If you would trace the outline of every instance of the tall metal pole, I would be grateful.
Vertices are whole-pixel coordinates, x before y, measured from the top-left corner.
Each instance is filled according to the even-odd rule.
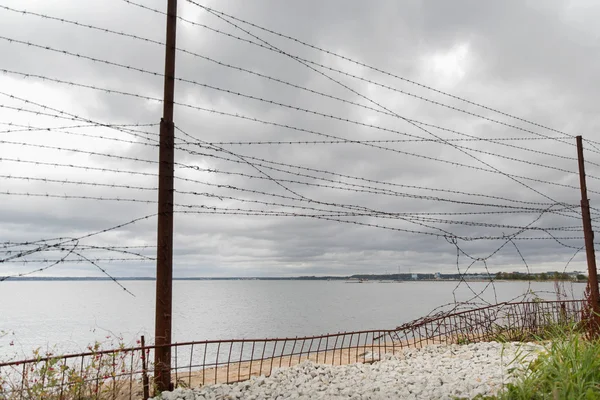
[[[588,281],[590,288],[590,299],[592,303],[592,320],[593,324],[591,328],[591,332],[592,336],[598,336],[600,325],[600,305],[599,301],[600,297],[599,290],[596,263],[594,245],[594,238],[589,207],[589,201],[587,197],[587,190],[582,141],[582,136],[576,136],[579,170],[581,193],[581,207],[583,223],[585,244],[588,268]]]
[[[160,347],[155,347],[155,384],[158,391],[171,390],[171,351],[172,313],[172,278],[173,244],[173,207],[174,175],[174,126],[173,122],[176,40],[177,0],[168,0],[166,38],[163,114],[160,125],[159,171],[158,200],[157,255],[155,330],[155,344]]]

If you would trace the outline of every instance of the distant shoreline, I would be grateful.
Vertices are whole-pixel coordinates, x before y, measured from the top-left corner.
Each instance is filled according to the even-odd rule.
[[[355,276],[349,277],[174,277],[173,281],[253,281],[257,280],[264,281],[347,281]],[[413,278],[387,279],[366,279],[363,283],[425,282],[455,282],[464,280],[470,282],[490,282],[490,278],[482,278],[470,277],[462,279],[456,277],[436,279],[428,278],[411,279]],[[107,277],[14,277],[6,280],[9,281],[54,281],[58,282],[79,281],[112,281],[112,279]],[[119,281],[155,281],[155,277],[114,277]],[[546,280],[540,279],[495,279],[494,282],[528,281],[537,282],[555,282],[551,279]],[[585,280],[568,280],[564,279],[559,281],[579,283],[585,283]]]

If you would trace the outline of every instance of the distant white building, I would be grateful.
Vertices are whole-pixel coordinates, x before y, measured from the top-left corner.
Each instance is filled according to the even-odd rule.
[[[441,279],[441,274],[440,272],[436,272],[434,275],[434,279],[439,280],[437,279]]]
[[[413,280],[418,280],[418,274],[412,274],[412,276],[411,276]]]

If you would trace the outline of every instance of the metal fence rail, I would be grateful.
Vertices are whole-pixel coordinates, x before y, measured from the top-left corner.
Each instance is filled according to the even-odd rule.
[[[520,340],[531,338],[558,324],[580,322],[585,303],[582,299],[567,301],[541,301],[501,304],[458,312],[433,316],[402,325],[395,329],[343,333],[297,338],[214,340],[171,344],[173,385],[177,386],[192,387],[218,383],[229,383],[246,380],[253,376],[270,375],[274,369],[293,366],[306,361],[334,365],[377,361],[385,354],[394,354],[407,347],[418,347],[430,344],[452,344],[499,339]],[[151,375],[155,374],[153,366],[148,364],[158,346],[146,346],[142,343],[140,347],[82,353],[55,357],[48,357],[0,364],[0,398],[15,399],[43,398],[48,399],[140,399],[153,392]]]

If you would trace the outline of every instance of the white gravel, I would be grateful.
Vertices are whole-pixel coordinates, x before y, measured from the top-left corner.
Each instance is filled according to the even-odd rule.
[[[254,377],[247,381],[228,385],[222,384],[211,385],[196,389],[179,389],[161,394],[163,400],[254,399],[435,399],[473,398],[477,395],[494,395],[505,385],[513,380],[520,370],[535,358],[543,347],[527,343],[509,343],[503,344],[493,342],[448,346],[434,345],[419,349],[405,349],[402,354],[382,356],[383,360],[370,364],[356,364],[341,366],[318,365],[311,362],[305,362],[293,367],[274,370],[270,377]]]

